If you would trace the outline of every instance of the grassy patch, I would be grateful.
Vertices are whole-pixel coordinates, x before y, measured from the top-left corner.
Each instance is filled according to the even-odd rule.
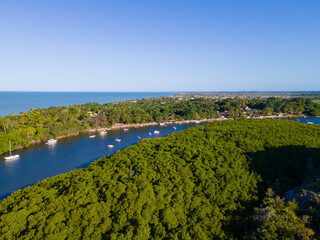
[[[320,105],[320,100],[312,100],[312,102],[313,102]]]

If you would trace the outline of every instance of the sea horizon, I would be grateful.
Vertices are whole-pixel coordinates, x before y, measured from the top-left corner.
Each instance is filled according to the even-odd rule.
[[[91,102],[96,102],[100,104],[123,101],[128,100],[132,100],[157,97],[164,96],[168,97],[178,93],[180,94],[183,92],[71,92],[65,91],[63,92],[47,91],[0,91],[0,117],[7,115],[16,115],[20,113],[20,111],[28,112],[32,108],[45,108],[63,106],[67,106],[77,104],[83,104]]]

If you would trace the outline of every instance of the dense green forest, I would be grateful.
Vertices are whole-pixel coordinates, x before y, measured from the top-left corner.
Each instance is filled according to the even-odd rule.
[[[45,141],[49,139],[85,131],[96,128],[109,127],[117,123],[130,124],[198,119],[217,118],[223,113],[223,117],[234,118],[244,118],[260,114],[265,116],[283,113],[293,114],[297,115],[304,114],[312,116],[320,116],[320,105],[307,98],[276,98],[262,99],[258,98],[250,99],[229,99],[219,100],[202,98],[192,99],[183,99],[168,97],[137,100],[136,101],[130,100],[123,102],[101,104],[95,103],[91,103],[66,107],[52,107],[48,109],[31,109],[28,113],[22,112],[18,115],[9,115],[4,117],[0,117],[0,155],[9,150],[8,142],[11,140],[13,150],[19,147],[28,147],[33,141]]]
[[[316,125],[309,125],[286,120],[240,120],[217,122],[195,127],[157,139],[146,139],[109,157],[103,157],[84,169],[79,169],[47,179],[32,186],[15,192],[0,203],[0,239],[319,239],[320,205],[319,196],[310,197],[302,208],[296,201],[285,201],[280,196],[310,178],[309,171],[315,173],[320,166],[320,127]],[[313,183],[314,189],[320,191],[320,181],[315,178]]]

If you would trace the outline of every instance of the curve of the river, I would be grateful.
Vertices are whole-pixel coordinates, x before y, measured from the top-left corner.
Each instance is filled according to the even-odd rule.
[[[109,131],[107,135],[101,136],[97,133],[95,138],[89,138],[89,133],[63,139],[59,140],[57,144],[53,145],[37,144],[25,149],[15,151],[14,154],[20,154],[20,158],[17,160],[6,161],[1,155],[0,164],[0,200],[11,194],[12,192],[33,184],[46,178],[67,172],[74,169],[88,166],[92,162],[104,156],[108,156],[113,154],[117,151],[134,144],[141,140],[137,137],[146,138],[164,137],[174,132],[176,132],[193,126],[197,124],[186,124],[180,125],[176,124],[174,125],[145,127],[135,128],[130,128],[128,132],[124,132],[122,128]],[[320,124],[320,118],[299,118],[295,119],[290,119],[303,123],[307,123]],[[159,130],[160,134],[154,134],[154,130]],[[120,138],[122,142],[116,142],[115,138]],[[108,145],[114,145],[114,148],[108,148]],[[152,133],[151,137],[148,132]]]
[[[163,137],[175,132],[194,126],[195,124],[174,125],[170,124],[166,126],[155,126],[135,128],[131,128],[126,132],[121,129],[110,130],[107,135],[102,135],[96,134],[96,138],[89,138],[93,133],[81,134],[77,136],[58,140],[58,143],[53,145],[37,144],[25,149],[14,151],[13,154],[20,154],[20,158],[16,160],[12,160],[8,161],[4,160],[5,153],[0,160],[0,200],[11,194],[12,192],[30,185],[49,177],[64,173],[77,168],[88,166],[91,162],[104,156],[108,156],[113,154],[117,151],[134,144],[141,140],[137,137],[148,138]],[[120,142],[115,142],[116,137],[122,140]],[[155,129],[161,132],[158,134],[154,134]],[[108,145],[114,145],[114,148],[108,148]]]

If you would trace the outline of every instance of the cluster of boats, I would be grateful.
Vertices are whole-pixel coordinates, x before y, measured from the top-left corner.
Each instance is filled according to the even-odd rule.
[[[18,154],[12,154],[11,151],[11,142],[9,139],[9,152],[10,152],[9,156],[3,158],[6,160],[12,160],[19,159],[20,157],[20,155]],[[57,140],[55,139],[49,139],[46,143],[47,145],[51,145],[57,143]]]
[[[7,160],[12,160],[17,159],[21,156],[18,154],[13,155],[11,152],[11,141],[9,141],[9,147],[10,155],[6,157],[4,157],[6,161]],[[45,143],[48,145],[52,145],[57,143],[57,139],[50,139]],[[108,131],[103,130],[99,131],[100,136],[101,135],[104,135],[108,133],[106,132]],[[160,134],[160,131],[158,130],[154,130],[153,134],[156,135]],[[114,140],[117,142],[121,142],[121,139],[117,138]],[[115,146],[110,144],[109,143],[108,148],[112,148]],[[90,135],[89,138],[94,138],[97,136],[95,135]],[[123,131],[127,131],[129,130],[128,128],[124,128]],[[152,134],[152,132],[147,133],[151,136]],[[165,126],[164,122],[163,124],[159,124],[162,126]],[[141,137],[139,136],[136,137],[139,139],[141,139]],[[176,130],[176,127],[173,127],[174,130]]]
[[[152,136],[152,134],[156,135],[160,134],[160,131],[158,130],[154,130],[153,134],[152,132],[147,133],[150,135],[148,136]],[[100,136],[101,135],[104,135],[108,133],[106,132],[108,131],[103,130],[99,131]],[[121,142],[121,139],[117,138],[114,140],[117,142]],[[111,145],[107,145],[109,149],[110,148],[112,148],[115,146],[113,145],[109,144]],[[95,135],[90,135],[89,138],[94,138],[97,136]],[[124,128],[123,131],[129,131],[129,129],[128,128]],[[167,126],[163,123],[160,123],[161,126]],[[177,129],[174,125],[173,128],[175,130]],[[139,139],[141,139],[141,137],[139,136],[136,137]]]

